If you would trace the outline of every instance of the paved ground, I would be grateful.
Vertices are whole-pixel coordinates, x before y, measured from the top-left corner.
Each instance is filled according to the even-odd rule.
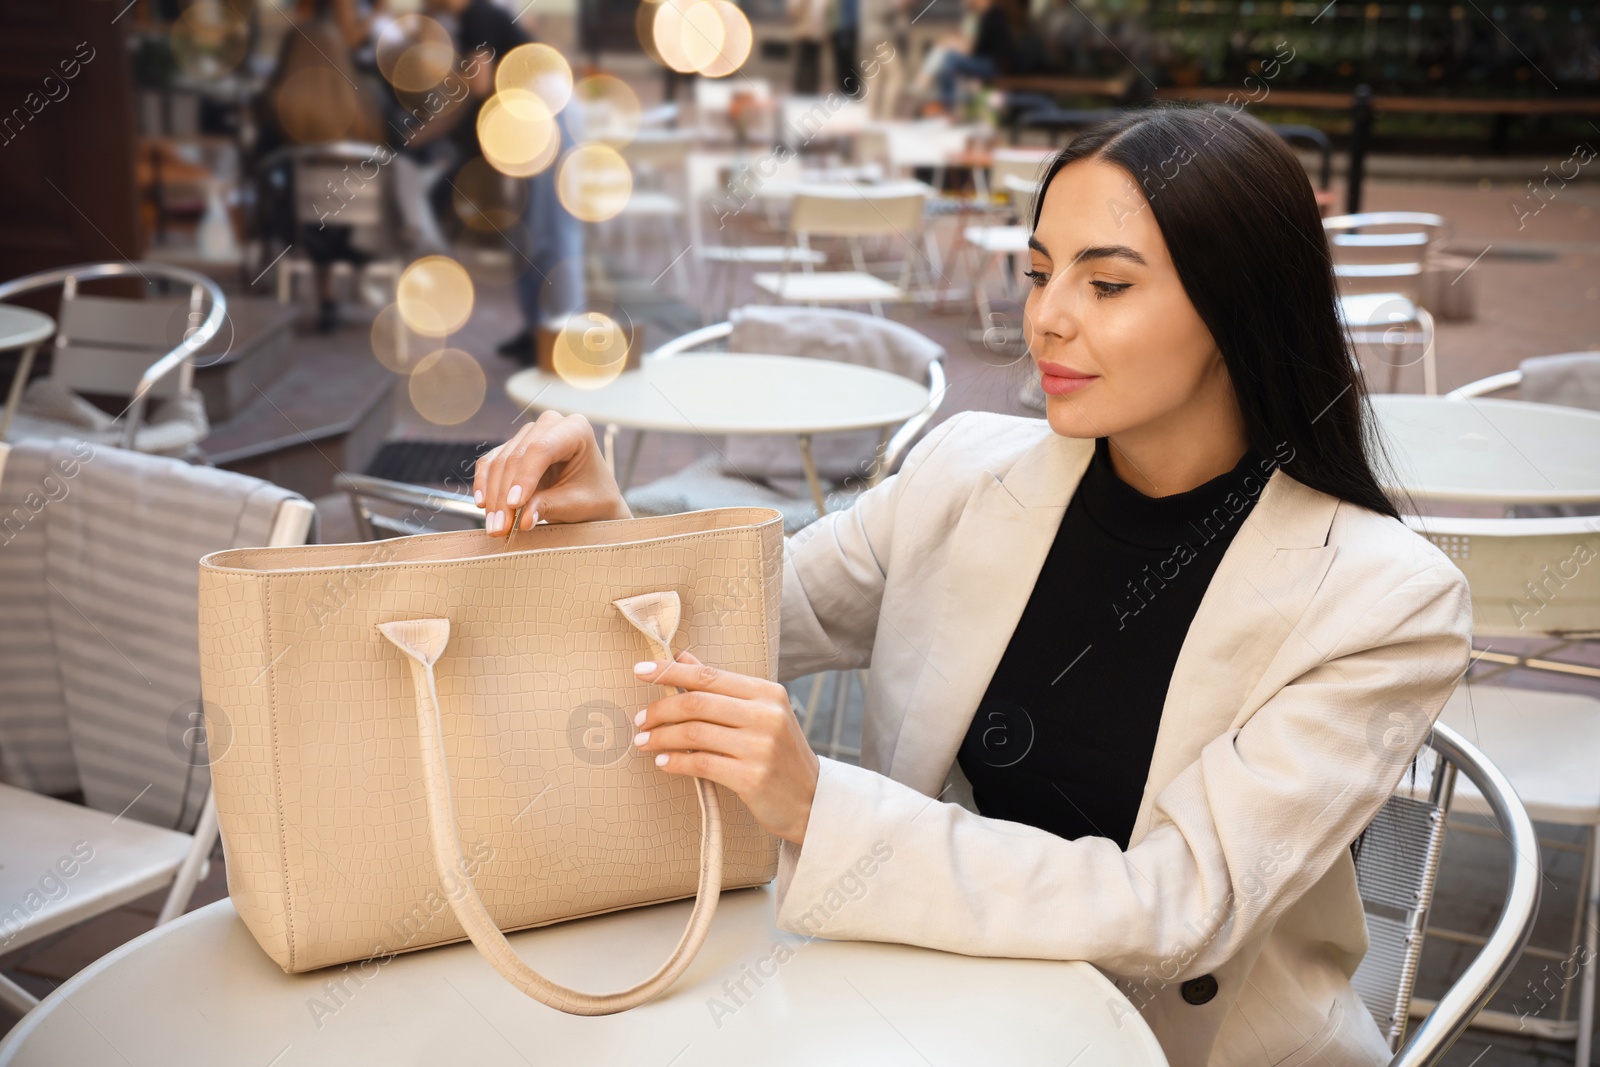
[[[1473,320],[1439,324],[1440,385],[1446,389],[1513,366],[1527,356],[1600,347],[1600,185],[1568,185],[1535,215],[1520,218],[1513,204],[1532,210],[1519,183],[1486,179],[1476,184],[1381,180],[1369,183],[1366,208],[1433,211],[1448,217],[1455,227],[1451,248],[1471,263],[1455,284],[1470,288],[1477,308]],[[481,284],[474,320],[453,342],[479,357],[489,382],[488,398],[479,413],[461,426],[433,427],[407,408],[401,415],[396,435],[456,440],[498,440],[511,433],[519,413],[501,388],[514,366],[492,354],[494,344],[517,329],[516,310],[505,285]],[[964,340],[968,311],[960,305],[944,313],[917,310],[914,325],[947,346],[951,388],[944,415],[968,408],[1027,414],[1015,401],[1026,365],[998,366],[993,354]],[[1436,923],[1468,931],[1487,929],[1504,889],[1504,842],[1497,837],[1451,832],[1434,916]],[[89,922],[12,970],[41,994],[109,950],[150,927],[160,901],[152,899]],[[652,287],[649,283],[679,249],[645,241],[638,257],[628,260],[632,291],[659,294],[647,313],[653,329],[651,345],[698,321],[696,310],[683,304],[705,286],[683,284],[670,272]],[[1445,1060],[1456,1067],[1514,1067],[1572,1062],[1572,1046],[1512,1036],[1473,1034],[1463,1039]],[[1559,949],[1568,942],[1580,868],[1573,853],[1546,850],[1545,908],[1536,940]],[[637,483],[677,469],[715,444],[701,439],[655,436],[639,464]],[[1435,939],[1426,948],[1418,994],[1437,995],[1470,954],[1459,946]],[[1542,961],[1525,963],[1494,1002],[1496,1007],[1531,1011],[1533,984],[1541,980]],[[1497,679],[1497,684],[1550,685],[1596,695],[1600,687],[1580,680],[1551,681],[1530,675]],[[358,321],[333,338],[306,338],[307,346],[368,345],[366,327]],[[226,893],[219,849],[210,875],[194,898],[197,907]],[[341,501],[326,501],[325,539],[349,536]],[[859,743],[861,695],[858,688],[848,702],[843,732],[846,745]],[[812,740],[826,741],[832,697],[825,691]],[[1420,372],[1413,367],[1402,377],[1401,390],[1420,390]],[[811,694],[808,679],[792,685],[801,703]],[[0,1011],[0,1031],[15,1021]]]

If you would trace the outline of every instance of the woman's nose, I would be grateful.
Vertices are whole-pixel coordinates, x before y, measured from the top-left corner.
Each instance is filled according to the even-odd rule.
[[[1079,328],[1077,299],[1071,292],[1053,280],[1042,288],[1035,290],[1024,309],[1025,336],[1031,345],[1035,336],[1046,342],[1072,339],[1077,335]]]

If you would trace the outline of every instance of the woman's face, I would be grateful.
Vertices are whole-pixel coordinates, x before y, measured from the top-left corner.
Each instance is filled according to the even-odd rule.
[[[1126,434],[1163,425],[1180,426],[1216,402],[1233,403],[1232,389],[1219,349],[1185,293],[1149,204],[1127,172],[1112,164],[1086,158],[1062,167],[1046,188],[1038,225],[1032,236],[1030,288],[1025,307],[1024,337],[1042,378],[1048,422],[1056,433],[1077,439]]]

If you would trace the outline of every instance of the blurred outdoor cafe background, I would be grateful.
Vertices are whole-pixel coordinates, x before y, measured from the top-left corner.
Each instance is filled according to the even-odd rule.
[[[253,476],[316,509],[268,516],[261,537],[342,542],[482,523],[466,494],[475,457],[546,408],[589,417],[637,515],[746,503],[778,506],[790,534],[877,482],[932,425],[968,408],[1042,418],[1043,398],[1021,337],[1027,222],[1042,160],[1098,118],[1157,99],[1213,102],[1271,122],[1299,155],[1322,208],[1350,332],[1397,448],[1397,482],[1423,511],[1453,522],[1459,560],[1532,530],[1471,522],[1568,522],[1533,533],[1592,547],[1542,572],[1525,561],[1506,581],[1532,607],[1481,640],[1468,682],[1508,697],[1498,734],[1485,696],[1465,730],[1508,772],[1546,834],[1544,899],[1535,944],[1493,1003],[1501,1025],[1474,1030],[1450,1055],[1460,1065],[1559,1063],[1590,1055],[1600,798],[1600,610],[1594,579],[1600,504],[1600,408],[1600,7],[1566,0],[1384,0],[508,0],[0,0],[0,300],[0,379],[9,390],[0,435],[76,437],[133,457],[90,507],[134,516],[159,479],[142,457]],[[78,777],[24,780],[0,758],[0,781],[186,835],[204,830],[205,766],[188,741],[197,696],[178,662],[176,688],[154,720],[148,773],[114,721],[94,743],[74,725]],[[186,862],[171,850],[146,885],[39,936],[0,930],[0,975],[26,996],[0,996],[0,1022],[158,920],[226,895],[220,847]],[[1505,849],[1484,817],[1453,814],[1416,993],[1436,996],[1469,957],[1504,893]],[[864,678],[836,673],[790,683],[817,750],[856,759]],[[4,591],[2,670],[25,670],[29,615]],[[0,521],[40,509],[0,481]],[[11,815],[0,800],[0,873],[13,864]],[[10,546],[0,556],[5,581],[34,567]],[[95,781],[82,747],[95,745],[109,777]]]

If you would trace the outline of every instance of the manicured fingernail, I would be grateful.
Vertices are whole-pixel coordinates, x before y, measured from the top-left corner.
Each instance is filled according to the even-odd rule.
[[[656,756],[655,763],[658,767],[665,766],[668,760],[668,753],[661,753]]]
[[[484,495],[482,490],[474,490],[474,501],[477,506],[482,507],[484,500]]]
[[[641,709],[634,718],[635,725],[642,725],[647,715],[647,709]]]
[[[649,731],[644,731],[637,734],[633,740],[633,744],[636,746],[641,746],[647,742],[650,735]]]
[[[520,504],[522,499],[522,488],[518,485],[513,485],[507,494],[506,503],[510,506],[514,507]]]
[[[497,532],[505,526],[505,512],[502,510],[497,510],[494,514],[494,528]]]
[[[656,670],[656,664],[652,661],[643,661],[635,664],[633,668],[636,674],[647,674]]]
[[[539,523],[539,513],[536,507],[530,508],[530,526]]]

